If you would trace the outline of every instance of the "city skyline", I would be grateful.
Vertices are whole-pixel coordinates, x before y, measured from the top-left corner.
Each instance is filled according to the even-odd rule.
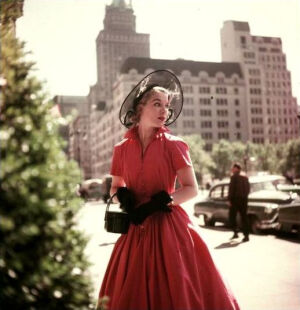
[[[171,59],[182,58],[189,60],[217,62],[221,62],[220,41],[220,30],[225,20],[240,20],[249,22],[252,35],[280,37],[283,43],[283,50],[287,57],[287,68],[291,71],[293,95],[300,99],[300,62],[299,58],[300,50],[300,37],[296,30],[300,28],[300,3],[294,0],[282,1],[256,1],[216,0],[208,2],[203,0],[199,1],[166,0],[162,3],[156,0],[150,1],[136,0],[131,2],[136,16],[137,32],[150,34],[151,58]],[[24,15],[17,23],[17,36],[26,42],[26,50],[32,50],[32,58],[36,63],[38,77],[46,81],[45,88],[51,96],[58,95],[76,95],[87,96],[90,86],[96,82],[96,46],[95,41],[99,31],[103,29],[103,19],[106,5],[111,4],[112,0],[101,1],[93,0],[51,0],[24,0]]]

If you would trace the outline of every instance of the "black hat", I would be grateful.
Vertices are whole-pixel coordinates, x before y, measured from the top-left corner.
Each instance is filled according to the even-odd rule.
[[[140,101],[146,92],[157,86],[165,88],[169,92],[170,96],[170,114],[165,124],[167,126],[173,123],[177,119],[181,112],[183,104],[183,95],[182,88],[180,82],[176,76],[171,72],[167,70],[156,70],[146,76],[133,88],[124,101],[120,109],[119,116],[120,121],[124,126],[128,128],[133,125],[131,118],[135,115],[137,106]]]

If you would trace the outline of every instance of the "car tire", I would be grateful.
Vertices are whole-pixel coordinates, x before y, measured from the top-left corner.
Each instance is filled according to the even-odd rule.
[[[249,217],[249,221],[250,231],[254,234],[259,234],[261,233],[261,229],[259,227],[259,221],[257,217],[255,216],[251,216]]]
[[[204,215],[204,225],[207,226],[213,227],[215,224],[215,222],[213,218],[208,218],[208,216],[206,215]]]

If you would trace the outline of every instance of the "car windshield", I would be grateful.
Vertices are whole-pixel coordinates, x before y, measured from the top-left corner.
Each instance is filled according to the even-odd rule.
[[[253,192],[263,190],[276,190],[276,188],[272,182],[271,181],[268,181],[264,182],[252,183],[250,187],[251,187],[251,192]]]

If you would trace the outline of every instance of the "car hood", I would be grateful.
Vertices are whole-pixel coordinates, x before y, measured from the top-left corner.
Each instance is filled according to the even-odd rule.
[[[292,201],[291,195],[288,193],[283,192],[274,190],[260,190],[262,191],[258,191],[250,193],[248,199],[250,201],[262,201],[278,203],[288,203]]]

